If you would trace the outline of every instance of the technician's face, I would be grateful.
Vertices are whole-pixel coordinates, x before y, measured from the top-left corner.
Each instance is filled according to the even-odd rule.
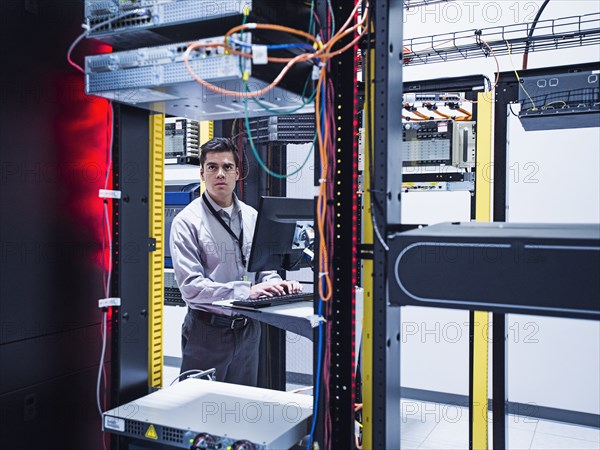
[[[239,177],[239,169],[236,167],[234,157],[232,152],[211,152],[207,154],[205,164],[200,168],[201,179],[205,184],[208,192],[213,198],[225,200],[231,197]]]

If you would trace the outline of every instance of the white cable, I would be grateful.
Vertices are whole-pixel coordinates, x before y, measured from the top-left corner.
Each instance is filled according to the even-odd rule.
[[[105,291],[105,297],[110,297],[110,288],[112,269],[113,264],[112,257],[112,231],[110,225],[110,219],[108,213],[108,208],[105,200],[104,207],[104,213],[109,246],[109,254],[108,273]],[[107,190],[113,161],[112,149],[114,141],[114,110],[112,102],[108,100],[109,111],[111,119],[110,128],[110,137],[108,149],[108,157],[104,189]]]
[[[108,184],[112,167],[113,157],[112,150],[114,139],[114,109],[112,101],[108,100],[109,112],[111,120],[110,125],[110,137],[107,154],[107,166],[104,186],[104,190],[108,190]],[[105,290],[104,295],[105,299],[111,296],[109,291],[110,285],[106,281],[106,274],[104,274]],[[104,255],[106,236],[104,225],[109,222],[107,217],[105,222],[103,220],[103,236],[102,255]],[[111,246],[111,250],[109,254],[109,268],[112,268],[112,237],[109,232],[108,237]],[[105,216],[109,215],[105,211]]]
[[[75,39],[69,48],[67,54],[67,59],[70,65],[74,67],[82,73],[85,74],[85,73],[84,69],[74,62],[73,62],[71,58],[71,54],[75,47],[86,35],[86,31],[85,31]]]
[[[107,20],[99,23],[94,26],[90,28],[85,24],[81,24],[85,31],[75,39],[69,48],[67,54],[67,59],[70,65],[74,67],[82,73],[85,74],[85,72],[83,68],[71,60],[71,55],[74,49],[79,43],[84,38],[90,33],[101,27],[111,23],[118,20],[122,19],[131,15],[140,15],[146,12],[144,9],[139,8],[118,15]]]
[[[101,419],[103,413],[100,398],[100,389],[102,370],[103,369],[107,337],[106,339],[107,331],[107,311],[103,311],[102,338],[102,347],[100,363],[98,371],[97,385],[96,390],[96,396],[98,409]]]
[[[377,223],[375,214],[372,208],[371,218],[373,224],[373,228],[378,239],[378,240],[386,252],[388,252],[389,248],[386,244],[383,238],[380,233]]]
[[[110,292],[112,269],[112,234],[108,212],[108,206],[106,202],[104,204],[104,213],[107,229],[108,240],[109,246],[109,256],[108,271],[106,287],[106,297],[110,297]]]
[[[208,376],[210,380],[214,380],[213,379],[214,374],[216,371],[215,367],[210,369],[205,370],[195,369],[191,369],[183,372],[173,379],[169,386],[171,386],[183,376],[186,375],[192,374],[193,373],[197,375],[194,378],[205,376]]]
[[[106,228],[106,233],[103,237],[103,244],[108,236],[109,252],[109,258],[105,290],[105,297],[109,297],[110,293],[112,270],[113,261],[112,260],[113,253],[112,234],[107,202],[105,199],[103,208],[104,216],[104,221]],[[105,354],[107,342],[107,311],[104,309],[102,323],[102,347],[97,380],[97,404],[100,415],[102,418],[102,405],[100,399],[100,389],[104,364]],[[109,132],[110,136],[109,145],[107,150],[108,158],[104,188],[107,190],[112,166],[112,148],[114,140],[114,112],[112,102],[108,102],[111,120]],[[104,250],[101,255],[104,257]]]

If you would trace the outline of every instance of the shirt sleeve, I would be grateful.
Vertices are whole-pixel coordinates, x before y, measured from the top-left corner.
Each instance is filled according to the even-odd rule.
[[[249,297],[250,291],[250,282],[244,281],[232,281],[224,283],[216,282],[206,277],[206,270],[201,260],[199,244],[194,237],[194,232],[184,221],[174,220],[172,224],[170,242],[171,253],[176,279],[183,298],[189,306],[200,305],[211,305],[214,301],[222,299],[244,299]]]
[[[282,279],[276,271],[264,271],[256,274],[256,276],[257,284],[263,282],[271,282],[275,283],[281,281],[282,281]]]

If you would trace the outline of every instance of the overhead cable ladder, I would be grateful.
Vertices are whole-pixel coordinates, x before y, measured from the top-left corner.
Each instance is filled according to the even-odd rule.
[[[529,52],[562,49],[600,44],[600,13],[593,13],[584,15],[545,20],[537,23],[534,36],[528,37],[532,23],[525,23],[441,34],[429,36],[412,38],[404,41],[405,52],[403,56],[405,64],[416,65],[490,56],[491,51],[497,56],[524,52],[529,41]]]
[[[452,2],[455,0],[405,0],[404,3],[404,8],[409,9],[433,4],[444,3]]]

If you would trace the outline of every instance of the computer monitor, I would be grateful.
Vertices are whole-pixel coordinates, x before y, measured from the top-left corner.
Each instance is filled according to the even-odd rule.
[[[305,249],[312,243],[314,235],[314,199],[307,199],[262,196],[260,200],[257,219],[248,266],[249,272],[258,272],[268,270],[297,270],[303,267],[309,267],[311,258],[306,257]]]

